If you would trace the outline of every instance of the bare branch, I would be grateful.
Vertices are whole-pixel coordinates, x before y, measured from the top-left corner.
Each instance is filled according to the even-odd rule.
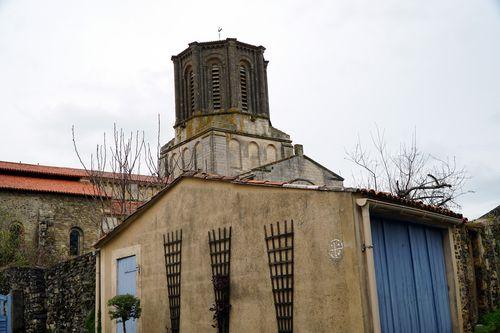
[[[377,127],[375,134],[371,134],[371,141],[373,149],[376,153],[374,159],[370,158],[368,151],[363,148],[359,138],[352,151],[346,153],[346,159],[354,163],[360,170],[360,175],[356,178],[353,174],[353,179],[360,178],[365,180],[364,186],[370,187],[374,186],[375,190],[387,191],[405,199],[422,201],[427,204],[450,208],[450,207],[461,208],[455,199],[472,191],[465,191],[464,186],[469,177],[465,168],[458,168],[455,158],[443,160],[422,152],[417,146],[416,131],[412,134],[410,144],[401,143],[398,154],[391,153],[387,147],[384,132]]]

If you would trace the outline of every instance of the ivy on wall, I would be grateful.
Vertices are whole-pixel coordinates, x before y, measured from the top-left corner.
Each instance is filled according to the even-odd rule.
[[[12,216],[7,212],[1,209],[0,210],[0,268],[8,266],[26,266],[33,262],[34,249],[25,240],[22,224],[14,220]]]

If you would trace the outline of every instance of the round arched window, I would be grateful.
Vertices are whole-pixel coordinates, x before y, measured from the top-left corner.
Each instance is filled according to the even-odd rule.
[[[76,227],[73,227],[70,232],[69,238],[70,244],[70,255],[75,256],[81,255],[82,249],[83,233],[81,229]]]
[[[19,223],[15,222],[10,225],[9,230],[10,238],[12,243],[16,245],[14,246],[19,246],[23,236],[23,226]]]

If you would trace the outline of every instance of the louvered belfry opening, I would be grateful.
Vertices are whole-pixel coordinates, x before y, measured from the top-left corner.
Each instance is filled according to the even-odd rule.
[[[229,317],[231,305],[230,304],[230,266],[231,240],[232,228],[227,229],[225,226],[224,228],[218,228],[218,231],[213,230],[208,232],[210,256],[211,262],[213,289],[214,288],[215,303],[210,310],[214,312],[214,327],[217,327],[217,333],[229,333]]]
[[[189,107],[191,116],[194,111],[195,105],[195,100],[194,81],[194,74],[192,70],[189,74],[189,96],[190,100]]]
[[[240,68],[239,72],[240,76],[240,84],[241,102],[241,106],[243,111],[248,111],[248,75],[247,70],[245,66],[241,65]]]
[[[285,222],[281,227],[279,222],[275,225],[271,224],[268,229],[264,225],[265,239],[268,255],[269,269],[277,321],[278,333],[293,333],[293,296],[294,274],[294,231],[293,220],[289,223]]]
[[[171,232],[163,235],[164,241],[164,251],[167,280],[167,290],[169,303],[171,326],[171,333],[179,333],[180,329],[180,321],[181,271],[182,238],[182,229],[179,231]]]
[[[185,73],[184,77],[183,88],[183,106],[181,110],[182,112],[181,116],[182,120],[186,120],[193,114],[195,107],[195,93],[194,80],[195,76],[192,68],[189,68]]]
[[[217,110],[221,109],[221,95],[220,70],[220,66],[216,64],[214,64],[211,68],[212,93],[212,97],[213,109]]]

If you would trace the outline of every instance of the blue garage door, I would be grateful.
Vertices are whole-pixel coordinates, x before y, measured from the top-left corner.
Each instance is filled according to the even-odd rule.
[[[1,295],[0,293],[0,333],[10,333],[11,331],[11,322],[10,318],[11,312],[11,298],[10,294],[8,295]]]
[[[118,259],[117,270],[118,268],[117,290],[117,294],[120,295],[127,294],[136,295],[136,278],[137,270],[136,257],[134,256]],[[126,333],[136,333],[136,324],[135,320],[129,319],[126,323]],[[122,323],[118,321],[117,326],[117,333],[123,333]]]
[[[372,217],[372,233],[381,326],[383,332],[424,332],[428,333],[437,332],[451,332],[452,330],[443,246],[443,234],[440,229],[399,221]]]

